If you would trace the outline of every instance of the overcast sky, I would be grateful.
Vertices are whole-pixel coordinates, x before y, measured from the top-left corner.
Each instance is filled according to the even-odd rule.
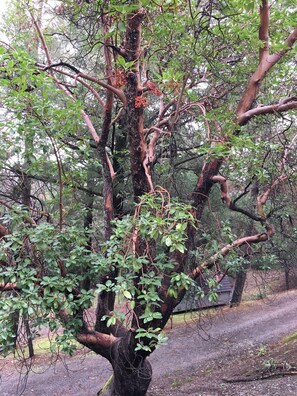
[[[3,10],[4,12],[5,6],[7,4],[7,0],[0,0],[0,8],[1,14]]]
[[[2,14],[3,14],[8,3],[8,0],[0,0],[0,20],[2,16]]]

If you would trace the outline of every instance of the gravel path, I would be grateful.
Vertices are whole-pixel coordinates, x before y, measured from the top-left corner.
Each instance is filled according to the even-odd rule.
[[[168,345],[154,352],[150,358],[153,368],[153,379],[151,389],[148,394],[153,396],[170,395],[228,395],[216,388],[212,389],[212,384],[206,384],[206,390],[197,392],[189,390],[181,393],[170,391],[160,392],[175,378],[188,376],[193,372],[197,372],[197,368],[202,368],[218,362],[222,364],[233,356],[244,355],[244,351],[278,339],[297,330],[297,291],[291,291],[268,299],[247,304],[231,309],[227,307],[219,311],[217,316],[203,319],[200,323],[192,323],[180,325],[170,331]],[[35,395],[40,396],[95,396],[97,392],[104,384],[111,374],[111,366],[103,358],[90,354],[83,357],[68,358],[66,362],[59,362],[53,367],[38,367],[38,373],[30,373],[23,396]],[[15,371],[9,374],[5,371],[1,378],[0,389],[0,396],[12,396],[21,394],[22,384],[17,388],[19,377]],[[297,383],[295,388],[288,393],[279,393],[284,396],[288,394],[297,394]],[[245,393],[236,392],[232,395],[253,395],[253,392]],[[268,393],[264,396],[278,395],[278,393]],[[258,391],[255,395],[262,395]]]

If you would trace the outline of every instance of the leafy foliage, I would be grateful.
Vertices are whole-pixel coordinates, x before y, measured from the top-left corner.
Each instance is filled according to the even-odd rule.
[[[280,211],[283,224],[289,219],[294,230],[295,221],[289,207],[286,221],[284,205],[288,192],[282,185],[296,179],[296,139],[294,132],[296,102],[293,66],[295,36],[291,31],[297,18],[291,0],[269,6],[263,1],[134,1],[75,1],[53,2],[13,2],[2,25],[8,42],[0,46],[0,94],[1,106],[0,175],[1,233],[0,284],[1,290],[0,311],[3,354],[15,347],[17,321],[22,318],[27,320],[34,336],[43,325],[56,332],[58,344],[66,351],[73,353],[72,337],[113,362],[129,362],[137,371],[148,355],[166,340],[162,331],[174,308],[188,291],[201,298],[205,291],[194,282],[199,277],[209,290],[208,298],[215,303],[218,297],[218,279],[227,271],[234,275],[247,265],[251,245],[271,239]],[[265,253],[265,265],[275,265],[281,254],[259,247],[254,254]]]

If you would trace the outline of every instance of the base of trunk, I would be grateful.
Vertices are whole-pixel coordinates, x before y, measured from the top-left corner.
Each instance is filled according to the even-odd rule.
[[[130,367],[123,367],[120,362],[113,362],[113,366],[114,372],[112,380],[110,385],[107,391],[102,394],[102,396],[145,396],[146,394],[152,378],[152,369],[150,363],[146,360],[144,360],[140,367],[136,368]]]

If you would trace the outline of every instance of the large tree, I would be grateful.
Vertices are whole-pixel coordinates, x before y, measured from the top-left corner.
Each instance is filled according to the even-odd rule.
[[[219,272],[218,264],[231,254],[230,269],[234,267],[235,257],[239,248],[268,240],[274,233],[269,195],[283,192],[281,185],[291,181],[295,171],[293,123],[297,100],[294,91],[294,44],[297,38],[292,1],[277,3],[246,1],[72,1],[60,2],[16,2],[6,20],[7,42],[1,46],[1,85],[2,107],[1,165],[3,220],[1,227],[1,334],[4,353],[8,351],[16,331],[13,317],[16,312],[29,321],[32,333],[41,326],[48,326],[53,332],[63,327],[63,334],[58,332],[57,340],[64,349],[73,352],[71,337],[108,360],[114,369],[110,395],[145,395],[151,380],[151,367],[147,358],[164,340],[162,330],[188,288],[208,269],[214,267]],[[232,231],[229,223],[223,222],[222,211],[213,212],[212,205],[218,205],[216,195],[220,196],[232,217],[234,212],[255,224],[248,228],[243,222]],[[255,186],[248,205],[239,205],[247,197],[251,185]],[[95,314],[89,309],[97,295]],[[16,18],[23,23],[14,29]]]

